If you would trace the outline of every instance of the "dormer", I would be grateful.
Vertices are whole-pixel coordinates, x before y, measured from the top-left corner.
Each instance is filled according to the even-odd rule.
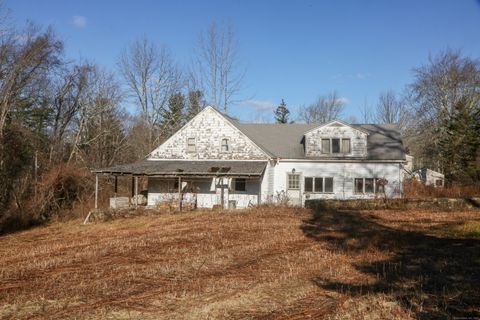
[[[305,133],[304,137],[305,149],[305,157],[326,158],[350,158],[367,157],[367,138],[368,134],[365,130],[350,125],[338,120],[334,120],[313,129]]]

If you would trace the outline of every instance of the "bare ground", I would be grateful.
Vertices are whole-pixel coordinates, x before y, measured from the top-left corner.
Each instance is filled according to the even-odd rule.
[[[205,319],[218,318],[241,319],[319,319],[449,319],[453,317],[480,318],[480,211],[452,212],[417,211],[311,212],[305,209],[281,208],[259,208],[248,211],[234,212],[194,212],[174,215],[146,216],[122,219],[83,226],[77,219],[0,237],[0,319],[74,318],[79,319]]]

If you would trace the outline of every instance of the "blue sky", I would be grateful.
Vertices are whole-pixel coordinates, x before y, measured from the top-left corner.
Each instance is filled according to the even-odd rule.
[[[284,98],[294,115],[299,105],[312,103],[317,96],[335,90],[348,101],[344,117],[361,119],[360,108],[365,104],[374,105],[382,91],[393,90],[400,93],[413,78],[413,68],[427,63],[429,55],[434,55],[447,48],[461,49],[463,53],[480,59],[480,0],[422,1],[257,1],[133,1],[5,0],[5,6],[12,10],[11,16],[15,24],[22,25],[27,19],[44,26],[51,25],[66,44],[66,53],[69,58],[89,60],[114,70],[120,52],[131,40],[144,35],[158,43],[167,45],[181,64],[189,62],[198,34],[213,20],[231,20],[240,44],[240,54],[247,69],[244,88],[237,98],[248,101],[232,106],[232,113],[246,121],[273,120],[272,108]]]

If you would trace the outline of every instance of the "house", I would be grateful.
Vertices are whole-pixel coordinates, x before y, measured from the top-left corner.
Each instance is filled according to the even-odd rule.
[[[147,206],[154,206],[166,201],[193,201],[196,207],[210,208],[215,205],[242,208],[263,203],[284,201],[294,205],[303,205],[306,199],[367,199],[381,196],[400,197],[402,193],[403,168],[406,158],[404,147],[398,130],[392,125],[349,124],[336,120],[321,124],[262,124],[244,123],[223,114],[211,107],[207,107],[182,128],[148,155],[145,160],[136,163],[94,170],[97,175],[130,175],[134,177],[148,177]],[[134,190],[138,194],[138,184]]]
[[[415,170],[412,174],[413,177],[420,181],[427,186],[442,187],[444,186],[444,181],[445,179],[444,174],[441,173],[427,168],[423,168],[421,169]]]

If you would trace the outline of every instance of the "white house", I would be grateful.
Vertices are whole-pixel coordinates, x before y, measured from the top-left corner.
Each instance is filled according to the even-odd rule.
[[[145,160],[131,164],[95,170],[96,174],[148,176],[148,206],[154,206],[164,201],[179,199],[195,202],[196,206],[210,208],[215,205],[227,206],[240,208],[268,202],[286,201],[294,205],[303,205],[306,199],[364,199],[379,196],[400,197],[402,193],[403,167],[406,161],[405,150],[398,130],[393,125],[349,124],[336,120],[323,124],[264,124],[242,123],[223,114],[211,107],[207,107],[177,132],[147,156]]]

